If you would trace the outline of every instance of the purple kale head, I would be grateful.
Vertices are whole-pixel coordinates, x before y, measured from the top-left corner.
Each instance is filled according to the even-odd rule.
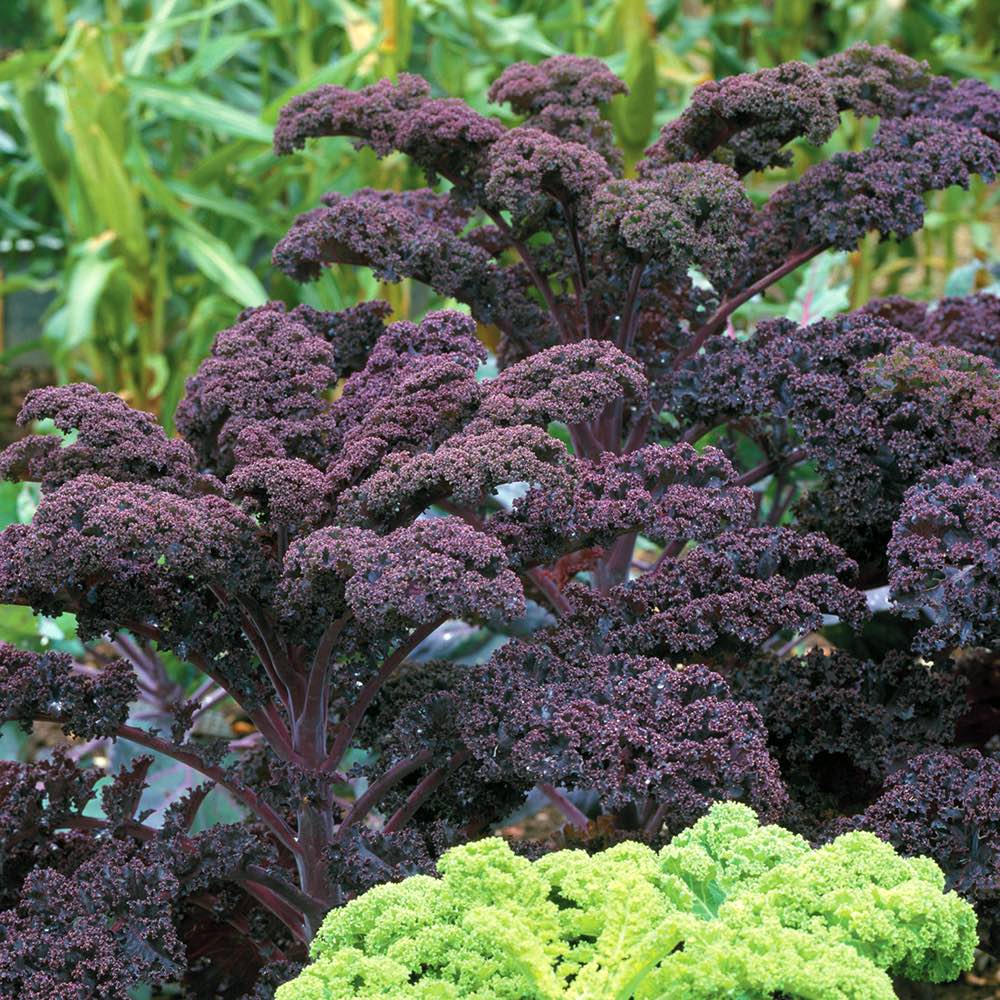
[[[946,646],[996,646],[1000,638],[1000,470],[962,462],[931,471],[907,492],[889,546],[889,570],[893,598],[908,616],[930,619],[919,638],[924,649]]]
[[[896,296],[873,300],[864,307],[863,311],[882,317],[892,325],[923,341],[955,347],[969,353],[983,355],[996,365],[1000,365],[1000,297],[988,292],[983,292],[968,296],[943,298],[930,309],[927,304]]]
[[[775,657],[759,657],[737,668],[731,681],[735,696],[752,702],[760,710],[768,735],[768,743],[795,800],[796,819],[807,824],[819,813],[850,810],[875,795],[884,779],[911,757],[930,747],[953,745],[957,722],[966,710],[965,679],[954,667],[936,666],[900,651],[892,651],[880,661],[857,658],[839,650],[826,654],[816,649],[805,656],[782,660]]]
[[[765,731],[752,704],[735,700],[721,676],[698,664],[679,669],[662,660],[618,654],[576,656],[559,652],[540,635],[536,640],[510,643],[461,682],[458,725],[482,779],[528,788],[541,783],[597,792],[602,810],[624,814],[623,823],[656,835],[664,824],[675,830],[703,813],[712,800],[733,799],[747,802],[764,815],[778,816],[786,801],[777,767],[766,749]]]

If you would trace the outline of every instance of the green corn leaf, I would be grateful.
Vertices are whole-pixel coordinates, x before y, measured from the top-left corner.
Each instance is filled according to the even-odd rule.
[[[13,53],[0,62],[0,83],[22,78],[33,79],[37,73],[49,63],[54,53],[50,50],[27,50]]]
[[[53,276],[43,278],[29,273],[22,272],[5,276],[0,282],[0,296],[12,294],[19,291],[26,290],[42,293],[52,291],[58,287],[58,279]],[[8,355],[0,355],[0,361]]]
[[[47,75],[52,78],[59,72],[67,61],[76,54],[81,40],[91,26],[82,19],[74,21],[63,42],[47,67]]]
[[[168,383],[170,375],[169,363],[162,353],[143,356],[143,367],[152,375],[152,380],[147,390],[148,396],[155,399],[161,396]]]
[[[210,188],[198,187],[179,181],[167,181],[166,185],[180,200],[189,205],[209,211],[221,216],[234,219],[257,231],[268,228],[268,220],[262,217],[261,212],[251,204],[224,195]],[[276,225],[274,230],[280,233],[283,227]]]
[[[32,154],[41,166],[46,175],[53,194],[65,213],[67,194],[66,185],[70,170],[69,161],[57,135],[57,112],[47,101],[43,86],[33,81],[18,80],[16,91]]]
[[[107,138],[109,147],[118,160],[123,156],[131,133],[131,123],[127,105],[127,98],[120,85],[117,72],[108,50],[107,39],[99,28],[90,27],[81,34],[80,45],[59,76],[65,93],[72,96],[66,99],[66,117],[79,134],[85,134],[92,124],[98,126]]]
[[[5,198],[0,197],[0,217],[4,218],[12,225],[22,231],[27,231],[36,232],[42,229],[42,225],[21,211]]]
[[[235,139],[223,145],[206,156],[187,176],[187,183],[193,187],[205,187],[217,181],[228,186],[228,176],[232,168],[239,166],[245,167],[247,160],[260,148],[257,143],[241,139]]]
[[[616,133],[627,154],[634,158],[639,156],[652,138],[657,95],[657,82],[654,46],[648,37],[630,50],[626,63],[624,77],[629,86],[629,94],[615,98],[611,111]]]
[[[197,269],[231,298],[244,307],[260,305],[267,300],[267,294],[259,280],[251,270],[238,262],[229,246],[200,227],[192,227],[178,230],[173,235],[179,249],[188,256]]]
[[[65,330],[57,348],[62,354],[71,351],[93,336],[97,307],[111,277],[122,265],[122,258],[106,258],[102,255],[103,247],[95,239],[73,269],[69,282],[65,310]]]
[[[649,142],[653,128],[657,97],[656,53],[654,36],[644,0],[620,0],[616,8],[615,35],[619,38],[624,38],[626,54],[622,75],[629,88],[629,93],[615,98],[610,107],[610,114],[618,137],[630,159],[636,158]]]
[[[261,16],[262,6],[246,0],[221,0],[201,6],[200,1],[196,9],[164,19],[158,23],[161,29],[175,31],[191,24],[210,21],[218,15],[235,7],[246,7],[253,10],[258,20],[268,23],[268,18]],[[126,22],[121,25],[121,30],[132,32],[141,36],[150,30],[150,20],[141,21]],[[176,4],[170,4],[172,9]]]
[[[207,95],[187,88],[174,86],[161,80],[135,77],[128,77],[125,82],[129,91],[136,100],[151,107],[165,116],[203,126],[217,132],[270,145],[271,141],[271,128],[254,115],[234,107]]]
[[[235,56],[246,51],[260,33],[250,31],[227,34],[210,40],[194,52],[191,58],[170,72],[167,78],[173,85],[185,87],[192,86],[199,80],[210,75]]]
[[[119,238],[133,270],[141,269],[148,265],[150,255],[143,210],[138,190],[126,173],[121,159],[104,130],[95,123],[84,123],[77,121],[71,127],[74,144],[74,161],[87,198],[104,226],[113,231]]]
[[[142,151],[136,148],[131,153],[128,160],[130,171],[144,191],[154,207],[169,216],[178,227],[170,234],[177,248],[188,257],[196,268],[230,298],[245,307],[261,304],[267,300],[267,294],[256,275],[248,268],[238,262],[230,246],[209,232],[192,218],[188,209],[152,170]]]
[[[280,110],[291,98],[323,84],[344,85],[354,81],[359,66],[377,47],[382,38],[377,34],[369,43],[346,56],[318,69],[311,75],[285,90],[262,110],[261,119],[272,124],[277,121]],[[270,143],[270,130],[268,139]]]
[[[133,47],[126,53],[125,64],[129,72],[137,75],[142,73],[150,56],[162,46],[170,44],[169,29],[169,18],[177,4],[177,0],[161,0],[154,7],[153,15],[149,20],[147,29]]]

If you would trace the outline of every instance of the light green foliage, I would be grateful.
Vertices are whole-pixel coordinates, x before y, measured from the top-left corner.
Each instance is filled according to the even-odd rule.
[[[900,858],[891,846],[866,833],[850,833],[815,851],[799,836],[776,826],[761,826],[749,807],[722,802],[658,853],[638,843],[624,843],[593,856],[577,850],[559,851],[532,863],[516,855],[502,839],[488,839],[450,850],[438,862],[441,879],[419,876],[373,889],[328,916],[312,945],[313,965],[277,992],[277,1000],[338,1000],[342,998],[518,1000],[767,1000],[776,993],[800,1000],[894,1000],[890,975],[944,982],[970,966],[977,937],[975,912],[953,892],[943,892],[944,876],[933,860]]]

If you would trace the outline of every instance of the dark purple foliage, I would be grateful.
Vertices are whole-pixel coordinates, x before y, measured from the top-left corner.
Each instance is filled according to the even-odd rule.
[[[1000,641],[1000,470],[964,462],[943,467],[927,474],[907,492],[889,544],[889,573],[894,598],[909,616],[927,615],[931,623],[920,634],[920,644],[927,649],[951,645],[995,647]]]
[[[504,70],[488,91],[490,102],[508,104],[518,114],[535,114],[552,105],[563,105],[571,107],[586,107],[604,104],[616,95],[627,91],[625,84],[598,58],[563,55],[547,59],[536,65],[518,63]]]
[[[690,418],[707,424],[753,415],[756,433],[773,455],[815,460],[821,480],[802,504],[806,522],[819,528],[865,562],[882,558],[890,529],[906,490],[927,470],[959,457],[986,466],[1000,459],[1000,377],[990,361],[949,346],[918,342],[876,315],[861,311],[799,328],[785,320],[761,322],[748,340],[720,339],[678,371],[673,394],[674,406]]]
[[[669,448],[652,444],[623,456],[606,453],[596,462],[573,461],[576,476],[565,476],[551,485],[541,482],[515,501],[510,512],[497,513],[490,523],[518,565],[550,564],[570,551],[610,545],[622,534],[639,531],[663,544],[710,539],[729,528],[748,526],[752,516],[751,492],[735,483],[735,471],[722,453],[710,448],[700,453],[683,443]]]
[[[627,86],[598,58],[561,55],[544,60],[538,64],[518,63],[506,69],[488,90],[489,101],[499,104],[508,104],[515,113],[526,116],[523,125],[543,130],[563,140],[585,146],[597,152],[614,171],[621,170],[622,157],[614,142],[614,135],[609,122],[600,113],[600,108],[614,97],[628,92]]]
[[[445,847],[499,828],[536,785],[587,838],[656,837],[693,819],[715,798],[740,800],[813,834],[844,810],[861,813],[884,778],[889,785],[864,820],[902,845],[937,855],[958,887],[989,907],[995,899],[995,761],[975,755],[913,756],[952,743],[968,654],[946,663],[956,645],[996,645],[1000,398],[996,299],[985,293],[925,307],[892,299],[806,326],[779,319],[732,331],[738,308],[829,248],[855,250],[864,237],[907,238],[923,223],[926,193],[1000,171],[996,93],[978,82],[953,84],[891,50],[861,45],[809,67],[798,62],[701,86],[626,179],[603,106],[626,89],[600,60],[565,56],[509,67],[488,94],[522,119],[509,127],[405,74],[355,92],[329,85],[294,98],[280,116],[274,148],[289,154],[313,138],[342,136],[380,156],[402,152],[423,171],[428,188],[328,194],[274,248],[274,265],[296,280],[315,280],[326,267],[368,267],[380,281],[415,280],[466,307],[390,324],[384,302],[334,312],[270,303],[241,313],[188,383],[171,440],[152,417],[86,385],[41,390],[27,397],[22,422],[51,419],[59,433],[27,436],[0,454],[3,476],[41,483],[35,519],[0,533],[0,599],[52,615],[72,611],[98,665],[0,648],[0,718],[53,723],[77,741],[127,742],[201,775],[156,828],[143,802],[151,758],[133,756],[97,797],[98,769],[79,769],[68,754],[0,770],[0,992],[10,996],[125,998],[134,984],[179,981],[191,996],[263,1000],[298,967],[325,912],[377,883],[428,870]],[[784,186],[757,189],[754,172],[788,163],[795,143],[825,144],[845,111],[880,118],[872,146],[821,161]],[[240,740],[202,738],[196,724],[205,705],[169,677],[160,657],[168,651],[205,675],[213,696],[229,695],[254,732]],[[986,743],[996,685],[982,669],[967,687],[974,706],[957,728]],[[247,818],[192,833],[211,788],[220,785]],[[128,706],[137,699],[156,706],[157,729]],[[488,374],[486,343],[495,344],[499,374]],[[804,643],[834,651],[790,656]],[[958,792],[956,759],[972,784]]]
[[[50,419],[62,433],[76,432],[72,443],[66,444],[56,435],[27,435],[3,451],[0,472],[4,479],[38,480],[47,489],[53,489],[82,474],[102,475],[116,480],[154,484],[160,489],[184,495],[213,488],[214,479],[198,473],[196,455],[185,441],[168,439],[163,429],[152,415],[132,409],[115,394],[100,392],[91,385],[77,384],[31,390],[18,417],[18,423],[25,426],[37,420]]]
[[[946,77],[934,77],[927,88],[915,91],[907,105],[907,112],[948,120],[982,132],[1000,142],[1000,97],[996,91],[980,80],[964,79],[954,83]]]
[[[933,81],[943,78],[931,78],[926,64],[882,46],[872,46],[866,43],[858,43],[844,52],[823,58],[817,63],[817,68],[830,87],[839,110],[850,110],[859,115],[871,117],[892,117],[914,113],[914,104],[927,93]]]
[[[548,215],[555,210],[574,212],[592,197],[598,187],[611,179],[611,172],[602,157],[585,145],[560,139],[546,131],[522,126],[508,131],[491,146],[486,163],[487,179],[484,185],[485,202],[493,211],[509,211],[512,224],[518,231],[528,233],[544,226]]]
[[[883,238],[905,239],[922,227],[925,207],[923,193],[956,185],[967,187],[971,175],[978,174],[991,181],[1000,171],[1000,144],[977,130],[931,118],[890,119],[881,125],[872,147],[860,153],[840,153],[806,170],[800,179],[780,188],[762,208],[751,229],[752,256],[747,274],[755,278],[779,266],[790,254],[817,247],[853,250],[868,231],[875,231]]]
[[[508,368],[489,383],[481,413],[492,422],[504,425],[528,423],[544,426],[555,419],[575,425],[599,418],[611,401],[623,397],[633,404],[640,402],[646,394],[647,382],[639,365],[610,343],[592,340],[548,349]]]
[[[675,831],[703,813],[712,800],[735,798],[751,803],[763,816],[779,816],[786,798],[776,765],[767,752],[764,729],[753,705],[734,700],[721,676],[700,665],[677,668],[662,660],[623,654],[593,654],[581,659],[551,647],[542,634],[535,640],[509,643],[483,667],[472,670],[460,688],[458,726],[482,780],[529,789],[537,783],[596,790],[603,810],[627,814],[626,825],[645,827],[654,835],[664,823]]]
[[[1000,297],[987,292],[969,296],[944,298],[930,309],[927,304],[896,296],[873,300],[864,307],[863,311],[882,317],[894,326],[923,341],[955,347],[970,353],[983,355],[996,365],[1000,365]]]
[[[654,180],[617,180],[604,185],[594,196],[591,212],[590,233],[597,246],[608,251],[611,256],[635,263],[655,262],[665,275],[675,280],[685,275],[689,267],[695,267],[719,287],[726,287],[747,249],[741,231],[750,219],[753,207],[733,170],[718,164],[671,163],[660,168]]]
[[[356,93],[339,86],[326,85],[292,99],[283,111],[275,133],[275,150],[280,153],[288,153],[303,147],[308,137],[345,135],[355,138],[357,146],[369,146],[381,157],[398,150],[410,156],[432,177],[439,173],[447,177],[462,171],[467,161],[503,134],[504,129],[497,120],[480,116],[459,99],[430,99],[428,85],[422,78],[402,73],[394,84],[385,79]]]
[[[364,529],[332,527],[321,529],[292,544],[286,557],[282,583],[277,598],[279,612],[297,630],[349,615],[360,629],[393,633],[453,618],[514,617],[524,609],[520,580],[506,567],[507,555],[498,541],[454,516],[421,519],[383,536]]]
[[[133,857],[129,846],[110,844],[65,872],[53,867],[38,867],[24,880],[17,905],[0,914],[0,987],[7,996],[29,996],[43,1000],[88,1000],[92,997],[129,1000],[131,983],[180,978],[185,955],[171,919],[171,908],[180,888],[167,867]]]
[[[646,176],[659,176],[662,164],[680,161],[696,161],[712,156],[729,161],[740,175],[771,166],[788,165],[790,159],[783,149],[793,138],[804,137],[813,145],[822,145],[839,125],[838,108],[834,93],[821,73],[801,62],[788,62],[777,67],[706,83],[695,89],[688,107],[681,116],[664,126],[657,141],[647,151],[643,167]]]
[[[0,718],[21,722],[27,729],[38,718],[51,718],[61,723],[65,734],[90,739],[113,735],[127,720],[128,704],[137,697],[137,685],[132,665],[122,660],[113,660],[97,673],[84,673],[69,655],[55,652],[36,654],[2,643],[0,647]]]
[[[729,650],[748,653],[784,629],[799,635],[820,629],[827,614],[858,625],[868,614],[863,596],[851,586],[857,566],[820,533],[805,534],[787,529],[754,528],[724,533],[687,553],[683,558],[663,561],[653,571],[616,589],[628,617],[612,639],[617,647],[650,654],[678,655],[712,651],[717,655]]]
[[[797,803],[801,819],[807,819],[818,808],[841,811],[865,800],[897,766],[928,746],[947,746],[954,742],[956,722],[965,710],[965,678],[956,671],[915,659],[907,653],[893,650],[880,661],[863,660],[838,650],[827,654],[816,650],[805,656],[779,661],[761,656],[736,669],[731,682],[735,695],[754,703],[762,714],[770,748]]]

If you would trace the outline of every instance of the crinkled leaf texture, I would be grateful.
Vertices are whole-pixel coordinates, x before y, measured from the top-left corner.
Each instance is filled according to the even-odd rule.
[[[495,1000],[694,1000],[724,997],[767,1000],[776,994],[802,1000],[893,1000],[892,974],[933,981],[949,980],[972,963],[977,923],[972,907],[944,888],[943,872],[928,858],[903,859],[888,844],[867,833],[850,833],[815,851],[799,836],[777,826],[761,826],[752,810],[738,803],[721,803],[659,851],[628,841],[593,856],[577,849],[555,852],[533,862],[517,856],[503,840],[489,839],[451,849],[438,862],[439,879],[423,875],[376,887],[329,915],[312,945],[313,965],[277,991],[276,1000],[332,1000],[375,997]]]

